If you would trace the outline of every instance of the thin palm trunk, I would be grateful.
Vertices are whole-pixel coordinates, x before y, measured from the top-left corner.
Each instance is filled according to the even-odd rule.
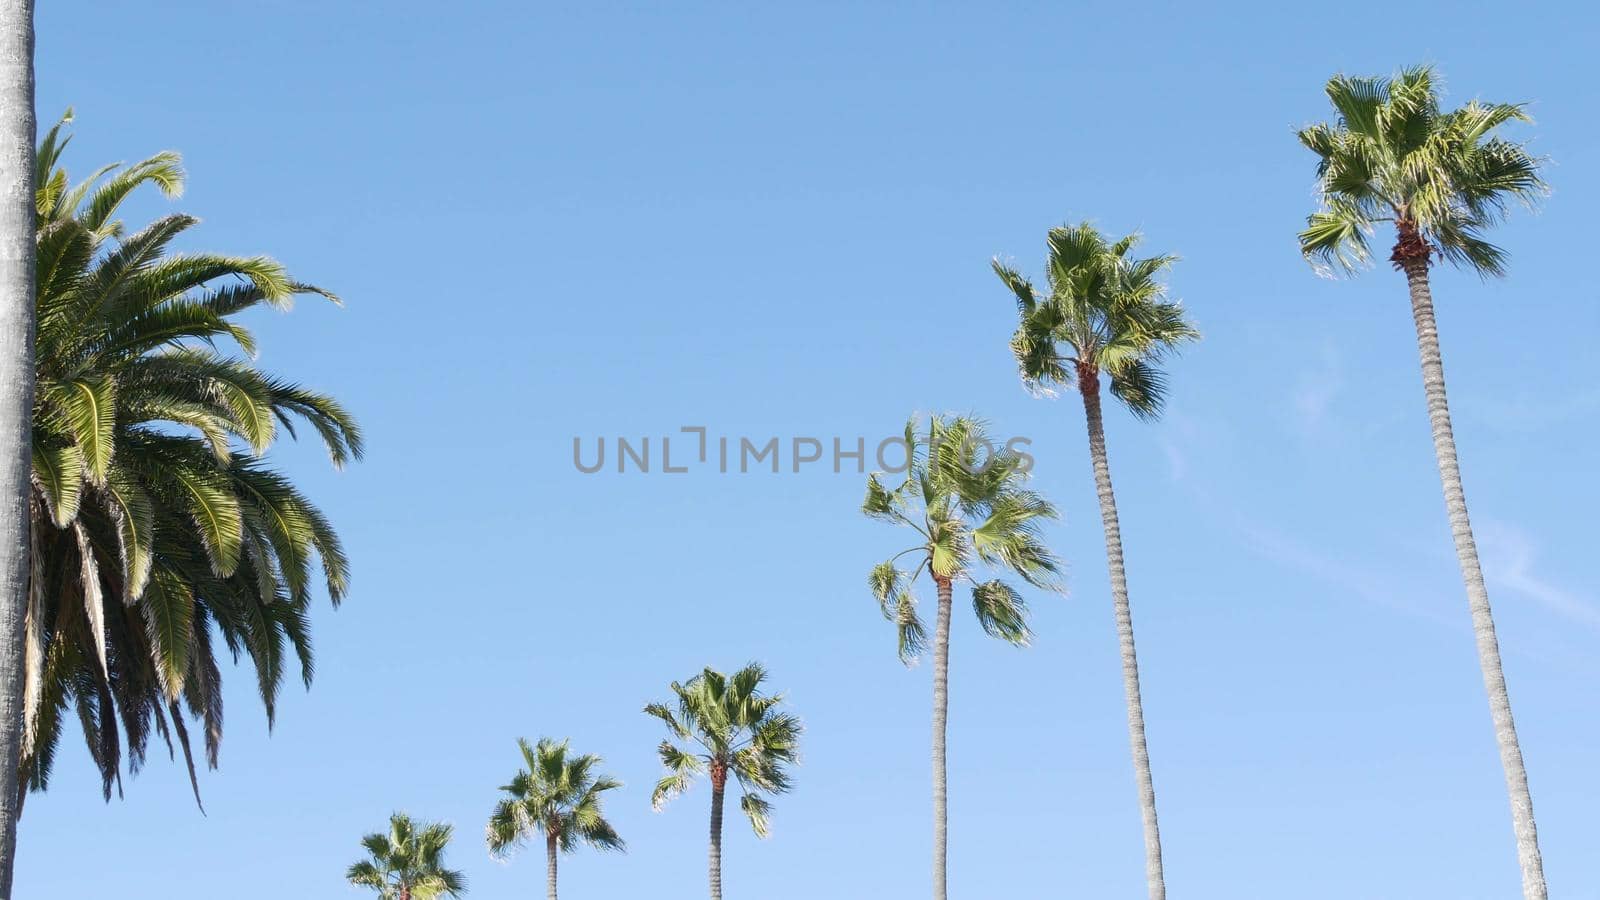
[[[711,770],[712,795],[709,854],[708,865],[711,900],[722,900],[722,883],[721,849],[726,775],[726,766],[720,762],[714,762]]]
[[[1150,900],[1164,900],[1166,894],[1161,844],[1153,783],[1146,740],[1138,666],[1118,515],[1105,443],[1098,377],[1093,372],[1081,373],[1079,379],[1086,412],[1089,443],[1106,544],[1106,550],[1123,673],[1130,741],[1141,810],[1146,859],[1147,888]]]
[[[952,612],[952,585],[950,579],[936,577],[938,600],[934,653],[932,736],[933,800],[934,809],[933,896],[936,900],[947,900],[947,834],[948,828],[946,747],[947,733],[950,624]]]
[[[557,835],[552,834],[547,837],[547,892],[548,900],[557,900],[558,866],[558,842]]]
[[[1425,257],[1404,262],[1418,342],[1423,380],[1436,455],[1453,540],[1467,594],[1482,675],[1487,694],[1509,796],[1525,900],[1548,900],[1547,890],[1527,776],[1514,723],[1491,610],[1467,510],[1447,400],[1444,373],[1428,275],[1428,263]]]
[[[24,715],[22,700],[22,660],[29,561],[28,514],[31,426],[34,380],[35,149],[33,0],[0,1],[0,900],[11,898],[17,824],[21,803],[18,767]]]

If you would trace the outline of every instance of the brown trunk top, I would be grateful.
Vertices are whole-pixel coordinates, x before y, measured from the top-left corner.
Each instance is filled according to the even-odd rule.
[[[1396,222],[1398,238],[1390,258],[1396,269],[1404,270],[1419,264],[1425,267],[1430,263],[1432,248],[1423,235],[1416,222],[1404,218]]]

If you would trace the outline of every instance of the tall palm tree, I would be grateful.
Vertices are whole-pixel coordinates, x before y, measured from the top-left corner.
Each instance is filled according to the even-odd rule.
[[[1321,206],[1298,237],[1304,254],[1324,269],[1354,270],[1370,260],[1368,240],[1378,222],[1392,223],[1397,237],[1389,259],[1406,277],[1420,355],[1424,390],[1452,537],[1467,594],[1479,658],[1509,795],[1524,893],[1527,900],[1544,900],[1547,896],[1530,791],[1513,719],[1491,609],[1469,519],[1453,435],[1429,277],[1430,264],[1438,257],[1486,277],[1504,275],[1506,253],[1483,237],[1515,201],[1532,205],[1546,192],[1537,161],[1523,145],[1492,135],[1504,123],[1529,121],[1523,105],[1472,101],[1452,111],[1441,111],[1435,75],[1429,67],[1417,67],[1388,78],[1333,77],[1324,88],[1339,118],[1334,124],[1316,124],[1299,131],[1299,140],[1317,155]]]
[[[753,662],[729,676],[708,667],[683,684],[674,681],[670,686],[676,700],[672,706],[655,702],[643,710],[664,723],[672,738],[662,742],[657,750],[667,772],[652,792],[652,807],[659,812],[670,799],[687,790],[696,776],[707,773],[712,787],[708,870],[711,900],[721,900],[721,852],[724,796],[730,774],[743,792],[739,803],[758,837],[768,837],[771,805],[762,793],[780,794],[791,790],[790,768],[797,760],[801,724],[796,716],[780,709],[784,695],[766,695],[759,691],[768,674],[762,666]]]
[[[0,167],[0,314],[0,900],[11,898],[17,821],[21,805],[17,766],[22,746],[22,662],[29,575],[29,518],[30,416],[34,394],[32,352],[34,324],[34,147],[35,137],[33,0],[0,1],[0,152],[6,163]]]
[[[1053,506],[1025,487],[1027,459],[1006,451],[993,451],[981,424],[971,418],[933,416],[923,436],[914,417],[905,428],[906,467],[904,480],[893,488],[884,485],[881,472],[870,475],[862,511],[870,517],[915,530],[919,542],[872,569],[868,582],[884,616],[897,624],[899,655],[909,665],[928,647],[926,632],[911,587],[925,570],[935,584],[937,600],[933,653],[932,767],[934,816],[933,895],[937,900],[947,897],[946,859],[948,830],[946,753],[950,632],[954,583],[970,580],[975,614],[987,634],[1018,646],[1027,645],[1031,636],[1024,600],[1016,589],[999,578],[979,581],[980,564],[1013,573],[1035,587],[1054,589],[1058,563],[1041,541],[1038,525],[1057,516]],[[910,569],[900,567],[903,558],[910,558]]]
[[[270,725],[290,646],[308,683],[312,672],[308,617],[314,560],[319,558],[329,596],[337,604],[347,591],[348,563],[329,521],[284,477],[259,458],[279,434],[308,422],[339,465],[362,453],[361,432],[337,401],[262,372],[247,359],[226,355],[217,346],[224,340],[253,355],[255,343],[237,315],[260,304],[285,308],[296,294],[325,292],[294,281],[272,259],[167,252],[168,245],[196,223],[189,216],[169,215],[130,235],[114,217],[123,200],[145,184],[175,195],[183,181],[177,155],[161,154],[126,168],[108,167],[74,186],[58,163],[67,140],[57,125],[38,147],[36,403],[33,410],[30,583],[25,645],[22,774],[29,788],[46,788],[62,724],[74,706],[109,799],[125,754],[130,772],[141,766],[151,732],[181,747],[199,800],[186,717],[201,726],[207,761],[214,768],[222,732],[221,676],[212,634],[233,654],[251,658]]]
[[[626,845],[602,813],[603,793],[622,787],[619,781],[594,771],[602,761],[597,755],[568,756],[568,742],[541,738],[535,747],[522,738],[518,743],[525,765],[502,790],[507,796],[494,807],[485,832],[490,853],[502,857],[536,833],[544,835],[547,855],[547,891],[549,900],[557,899],[557,870],[559,853],[572,853],[580,841],[601,850],[624,850]]]
[[[444,867],[443,855],[453,834],[452,826],[440,823],[415,822],[404,813],[396,812],[391,816],[389,831],[367,834],[361,842],[369,857],[351,865],[345,875],[350,884],[375,890],[381,900],[433,900],[440,897],[458,898],[466,894],[465,877],[458,871]]]
[[[1111,243],[1088,222],[1077,226],[1052,229],[1048,237],[1047,296],[1039,296],[1029,281],[996,259],[994,270],[1015,295],[1021,322],[1011,342],[1024,382],[1038,389],[1076,385],[1084,403],[1091,460],[1103,524],[1116,627],[1120,649],[1131,745],[1143,823],[1148,894],[1154,900],[1165,898],[1164,870],[1156,806],[1146,738],[1139,673],[1117,506],[1110,474],[1102,417],[1101,382],[1106,377],[1111,395],[1139,419],[1153,419],[1161,412],[1167,384],[1159,363],[1181,343],[1199,337],[1178,303],[1168,301],[1158,276],[1172,264],[1174,257],[1131,258],[1128,254],[1139,241],[1135,234]]]

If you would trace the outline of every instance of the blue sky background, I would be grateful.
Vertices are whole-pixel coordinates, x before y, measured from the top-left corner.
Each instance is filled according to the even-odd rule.
[[[1600,585],[1594,574],[1595,438],[1593,210],[1600,201],[1598,14],[1577,4],[1346,3],[1333,12],[1291,4],[801,4],[782,11],[699,4],[41,3],[38,48],[40,118],[77,107],[73,171],[179,148],[192,178],[181,202],[143,197],[130,222],[176,207],[205,218],[191,246],[272,255],[348,300],[257,317],[264,366],[340,395],[368,428],[369,459],[340,474],[310,445],[272,452],[334,517],[355,561],[352,598],[316,616],[317,682],[308,695],[291,686],[269,736],[246,669],[231,670],[222,770],[202,776],[208,816],[196,813],[181,767],[158,757],[107,806],[76,734],[69,734],[50,793],[27,802],[17,880],[19,897],[339,898],[360,837],[397,808],[458,826],[452,854],[479,899],[535,896],[543,869],[537,852],[496,864],[481,847],[482,821],[517,764],[516,736],[569,736],[629,785],[610,802],[628,856],[577,855],[562,868],[567,897],[701,897],[707,790],[650,812],[659,730],[638,708],[702,666],[764,661],[809,728],[796,792],[777,801],[771,841],[729,820],[725,878],[731,898],[919,897],[928,891],[928,667],[901,668],[863,579],[904,537],[857,514],[864,476],[814,464],[800,474],[579,474],[571,463],[572,438],[660,436],[694,424],[734,438],[888,436],[914,411],[976,411],[1034,444],[1038,486],[1066,512],[1048,536],[1069,562],[1069,597],[1035,596],[1037,645],[1021,652],[987,641],[966,612],[956,619],[953,658],[951,891],[962,898],[1142,897],[1141,847],[1101,539],[1078,403],[1027,397],[1007,353],[1013,307],[987,266],[996,253],[1037,274],[1048,227],[1086,217],[1184,257],[1171,281],[1207,334],[1174,368],[1171,413],[1155,426],[1109,416],[1171,890],[1176,897],[1500,900],[1518,889],[1506,800],[1434,468],[1402,278],[1383,267],[1348,283],[1317,279],[1295,253],[1294,233],[1312,207],[1312,161],[1292,129],[1329,115],[1319,87],[1329,75],[1437,62],[1454,99],[1530,100],[1538,125],[1516,130],[1551,160],[1549,204],[1498,232],[1514,263],[1501,283],[1442,270],[1435,283],[1458,436],[1555,895],[1599,899]]]

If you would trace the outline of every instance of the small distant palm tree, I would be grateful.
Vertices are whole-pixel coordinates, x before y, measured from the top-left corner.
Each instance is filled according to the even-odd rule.
[[[1091,459],[1102,518],[1123,673],[1132,754],[1139,793],[1146,851],[1147,885],[1150,900],[1165,898],[1164,870],[1153,782],[1146,739],[1140,681],[1118,512],[1110,474],[1101,407],[1101,377],[1109,378],[1109,393],[1140,420],[1156,419],[1164,403],[1167,382],[1159,364],[1180,344],[1199,337],[1179,304],[1167,300],[1159,275],[1172,264],[1174,256],[1129,257],[1139,238],[1134,234],[1112,243],[1087,222],[1077,226],[1053,229],[1049,234],[1048,295],[1040,296],[1029,281],[997,260],[992,267],[1015,295],[1021,321],[1011,343],[1025,383],[1046,389],[1054,385],[1076,385],[1084,403]]]
[[[974,609],[985,632],[1019,647],[1027,644],[1031,636],[1025,603],[1017,589],[999,579],[978,581],[978,563],[1014,573],[1035,587],[1054,589],[1058,563],[1042,542],[1037,529],[1042,521],[1055,518],[1056,510],[1040,496],[1024,488],[1028,461],[1017,453],[979,451],[991,446],[980,423],[966,417],[930,418],[926,436],[918,435],[916,418],[907,423],[904,436],[907,458],[904,481],[890,489],[877,472],[870,476],[863,512],[873,518],[906,527],[918,533],[920,542],[874,568],[868,581],[885,617],[897,624],[900,657],[909,665],[927,648],[927,633],[910,587],[925,570],[934,582],[938,599],[934,640],[932,761],[934,814],[933,896],[938,900],[946,898],[947,804],[946,749],[950,625],[954,582],[971,580]],[[914,564],[902,570],[898,561],[909,556]]]
[[[619,781],[594,771],[601,763],[599,755],[568,756],[568,742],[541,738],[535,747],[522,738],[518,742],[526,767],[501,789],[507,796],[493,810],[485,831],[490,853],[503,857],[537,833],[544,835],[547,855],[547,889],[549,900],[557,899],[558,853],[572,853],[580,841],[601,850],[625,850],[625,843],[602,814],[603,793],[622,787]]]
[[[1339,118],[1335,124],[1316,124],[1299,131],[1299,140],[1317,155],[1321,206],[1299,235],[1302,252],[1320,266],[1353,270],[1369,260],[1368,238],[1378,223],[1391,223],[1397,236],[1389,260],[1406,276],[1419,349],[1426,401],[1452,536],[1468,598],[1479,659],[1508,789],[1525,899],[1544,900],[1548,896],[1528,780],[1512,714],[1492,613],[1471,527],[1453,435],[1429,274],[1435,256],[1488,277],[1505,274],[1505,252],[1483,237],[1515,201],[1532,206],[1546,191],[1537,160],[1522,145],[1491,135],[1501,124],[1529,120],[1522,105],[1472,101],[1450,112],[1441,110],[1433,70],[1418,66],[1387,79],[1335,76],[1324,88]]]
[[[780,710],[784,695],[763,695],[758,688],[767,678],[765,668],[754,662],[730,676],[709,668],[682,684],[675,682],[669,686],[676,698],[674,707],[658,703],[646,706],[644,712],[663,721],[676,741],[697,745],[685,747],[664,739],[657,750],[668,773],[657,785],[652,796],[652,807],[659,812],[669,800],[687,790],[696,776],[707,772],[712,786],[709,860],[710,898],[721,900],[721,851],[724,793],[731,774],[742,791],[740,805],[759,838],[769,836],[770,802],[761,793],[787,793],[792,783],[788,769],[796,762],[802,725],[793,714]]]
[[[361,839],[369,857],[350,866],[345,876],[353,886],[372,888],[378,893],[380,900],[434,900],[441,897],[459,898],[466,893],[464,876],[458,871],[444,868],[443,855],[454,831],[450,825],[439,823],[415,823],[407,814],[397,812],[391,816],[389,832],[370,834]]]

